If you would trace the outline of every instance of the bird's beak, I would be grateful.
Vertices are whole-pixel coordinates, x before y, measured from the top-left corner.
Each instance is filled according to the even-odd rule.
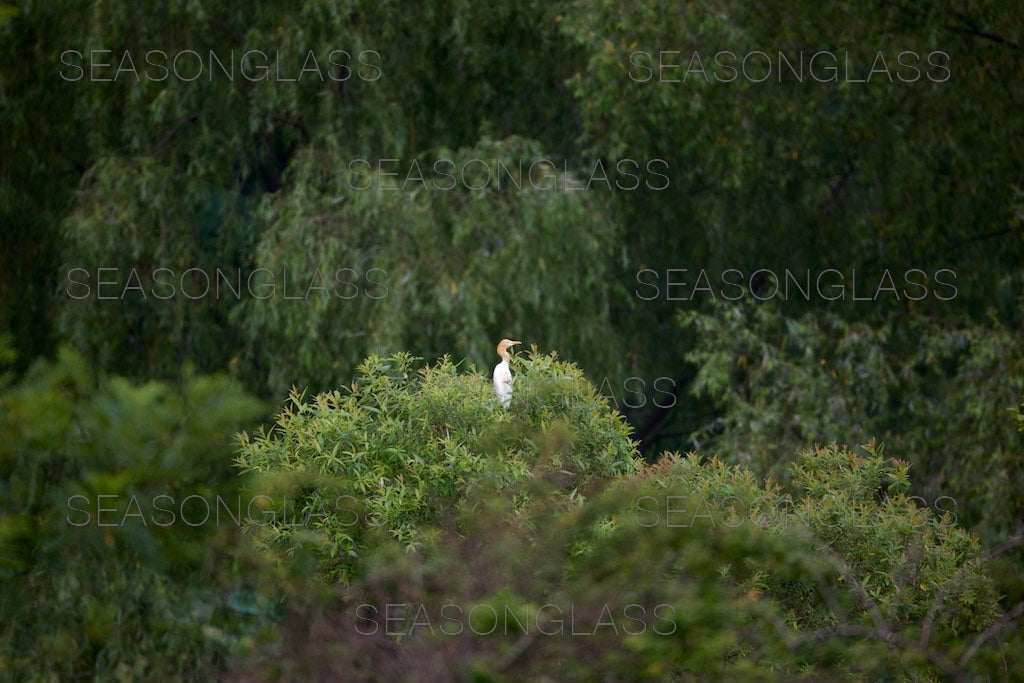
[[[520,341],[510,341],[509,346],[517,345],[523,343]]]

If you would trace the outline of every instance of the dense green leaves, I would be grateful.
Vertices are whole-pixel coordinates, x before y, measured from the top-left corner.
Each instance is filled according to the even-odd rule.
[[[314,532],[323,537],[324,570],[329,578],[347,580],[351,577],[352,559],[361,555],[369,532],[380,531],[411,549],[421,546],[425,537],[475,486],[522,503],[528,499],[525,482],[535,475],[552,476],[569,501],[579,503],[597,482],[635,470],[635,448],[620,417],[610,411],[577,367],[543,356],[515,362],[517,373],[513,402],[507,410],[500,405],[488,379],[473,372],[459,373],[449,359],[423,368],[405,353],[385,359],[374,355],[361,365],[351,386],[315,396],[310,402],[294,391],[271,429],[242,435],[238,465],[246,472],[264,475],[261,480],[294,497],[293,519],[301,521],[295,529],[286,523],[256,526],[264,545],[291,550]]]
[[[921,319],[908,324],[897,316],[876,328],[829,315],[784,316],[776,306],[740,304],[720,307],[715,314],[685,318],[684,324],[695,331],[696,344],[686,357],[699,367],[691,390],[712,399],[720,413],[694,434],[694,442],[703,452],[717,452],[733,462],[751,465],[758,471],[777,472],[805,446],[816,443],[861,443],[877,436],[920,471],[913,489],[932,506],[942,505],[968,526],[978,528],[992,545],[1014,531],[1021,518],[1024,472],[1019,465],[1021,442],[1008,413],[1024,393],[1024,354],[1018,336],[1003,328],[967,324],[939,325]]]
[[[906,496],[907,468],[875,451],[863,459],[838,446],[806,452],[797,466],[792,488],[760,483],[744,468],[674,456],[631,476],[607,480],[585,503],[565,507],[563,493],[529,477],[505,482],[496,497],[476,489],[468,492],[444,517],[428,524],[436,529],[413,554],[397,540],[374,537],[343,597],[312,624],[290,632],[273,650],[241,667],[242,672],[271,671],[273,676],[325,678],[357,671],[416,671],[440,677],[483,676],[493,681],[551,674],[573,679],[609,676],[647,680],[709,676],[756,680],[771,672],[776,676],[928,677],[1000,669],[998,645],[964,657],[969,644],[995,620],[996,600],[991,580],[985,575],[976,541],[946,518],[931,513]],[[387,666],[373,655],[382,650],[389,652]],[[525,505],[517,494],[525,489],[532,494]]]
[[[457,350],[480,365],[495,360],[493,344],[504,335],[520,336],[543,348],[554,348],[573,359],[586,359],[597,367],[622,367],[616,346],[608,343],[607,332],[613,323],[609,308],[622,295],[609,279],[608,262],[619,234],[593,195],[557,189],[579,180],[556,171],[528,178],[531,164],[546,157],[536,143],[518,137],[400,163],[395,159],[383,164],[362,157],[349,162],[336,138],[297,157],[288,179],[292,191],[266,209],[267,229],[257,246],[253,266],[272,272],[276,290],[264,287],[232,313],[246,368],[268,368],[267,384],[281,394],[292,384],[317,390],[340,386],[365,354],[410,349],[429,358]],[[290,274],[291,295],[284,292],[284,274]],[[556,321],[559,325],[538,325],[538,321]]]
[[[96,378],[77,354],[64,350],[54,364],[36,364],[23,381],[0,394],[0,581],[3,630],[0,634],[0,670],[16,678],[47,677],[66,678],[85,673],[126,678],[190,676],[224,663],[226,655],[254,645],[275,605],[271,596],[260,593],[271,578],[243,577],[243,566],[256,567],[257,559],[242,546],[238,523],[211,515],[222,499],[229,510],[240,496],[237,480],[229,467],[230,431],[256,418],[263,408],[231,381],[218,377],[190,378],[179,389],[155,382],[135,386],[123,380]]]

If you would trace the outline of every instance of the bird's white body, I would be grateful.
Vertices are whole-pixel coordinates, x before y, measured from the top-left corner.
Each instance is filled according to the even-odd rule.
[[[494,389],[499,399],[504,407],[508,407],[511,399],[512,387],[512,378],[508,361],[504,359],[495,366],[493,374],[493,383]]]
[[[493,374],[493,383],[494,389],[503,407],[508,407],[511,401],[512,387],[512,377],[509,365],[510,356],[509,349],[513,346],[522,342],[506,339],[502,339],[497,346],[497,353],[502,360],[495,366]]]

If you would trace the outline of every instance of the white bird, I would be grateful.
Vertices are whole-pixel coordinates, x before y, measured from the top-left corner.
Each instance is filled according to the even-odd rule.
[[[496,393],[503,406],[507,408],[511,400],[512,386],[512,376],[509,367],[509,349],[513,346],[522,342],[506,339],[502,339],[497,346],[497,353],[502,359],[495,367],[493,373],[493,385]]]

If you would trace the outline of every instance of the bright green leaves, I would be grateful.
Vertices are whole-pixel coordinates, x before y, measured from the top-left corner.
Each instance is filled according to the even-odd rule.
[[[299,494],[298,512],[312,518],[317,506],[326,506],[325,515],[317,515],[312,528],[326,545],[325,570],[331,578],[351,579],[352,555],[361,554],[368,535],[378,528],[401,544],[417,548],[431,527],[458,508],[472,486],[506,497],[527,494],[533,477],[548,481],[572,499],[599,481],[635,470],[635,450],[625,423],[606,405],[576,366],[539,355],[512,363],[515,381],[511,408],[502,409],[488,378],[474,373],[459,373],[447,358],[433,366],[421,366],[407,353],[389,357],[371,356],[362,363],[350,387],[307,400],[294,392],[272,431],[240,436],[239,464],[248,472],[267,473],[279,493]],[[292,531],[280,525],[266,532],[276,542],[287,537]]]

